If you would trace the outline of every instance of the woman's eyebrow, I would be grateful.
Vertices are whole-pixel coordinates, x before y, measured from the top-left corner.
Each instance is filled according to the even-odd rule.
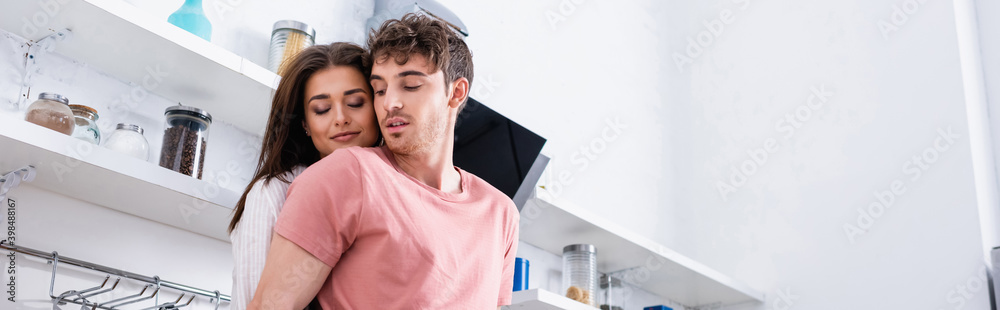
[[[357,93],[364,93],[365,91],[361,88],[358,88],[354,89],[348,90],[344,92],[344,96],[346,96]]]
[[[314,100],[318,100],[329,99],[330,97],[330,95],[325,93],[323,94],[319,94],[311,97],[307,102],[308,103]]]

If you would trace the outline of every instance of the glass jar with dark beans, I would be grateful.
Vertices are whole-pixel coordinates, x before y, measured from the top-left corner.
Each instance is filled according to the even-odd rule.
[[[160,159],[160,166],[187,175],[201,179],[203,172],[208,133],[212,120],[210,114],[203,110],[197,108],[185,106],[172,106],[167,108],[165,112],[166,122]]]

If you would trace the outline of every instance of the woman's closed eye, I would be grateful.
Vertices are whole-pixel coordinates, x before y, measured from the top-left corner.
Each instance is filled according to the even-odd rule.
[[[330,109],[331,108],[326,108],[324,109],[318,109],[314,110],[314,113],[318,115],[322,115],[329,111]]]

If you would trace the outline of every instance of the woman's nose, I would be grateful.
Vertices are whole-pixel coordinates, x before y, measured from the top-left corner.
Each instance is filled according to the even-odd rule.
[[[336,105],[338,106],[334,109],[335,113],[334,120],[336,125],[340,126],[341,125],[345,125],[349,123],[350,123],[350,118],[346,112],[347,112],[344,106],[342,105]]]

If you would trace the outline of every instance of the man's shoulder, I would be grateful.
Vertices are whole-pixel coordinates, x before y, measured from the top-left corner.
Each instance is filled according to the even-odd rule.
[[[470,172],[463,170],[463,176],[467,176],[469,188],[476,189],[472,194],[477,195],[479,199],[493,202],[493,204],[503,208],[498,211],[510,212],[512,210],[514,214],[518,214],[517,209],[510,197],[481,178]]]

